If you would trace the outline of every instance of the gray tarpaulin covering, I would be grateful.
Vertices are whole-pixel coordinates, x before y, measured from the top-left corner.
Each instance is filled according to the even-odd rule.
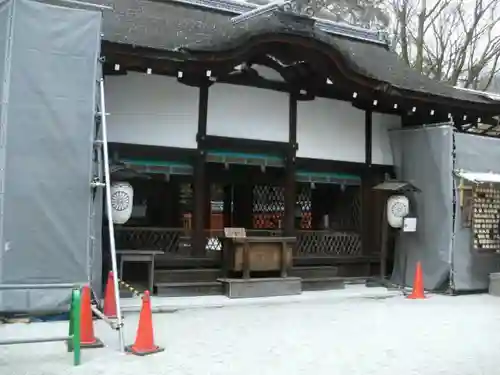
[[[3,94],[6,90],[6,82],[4,81],[6,64],[7,48],[7,37],[10,25],[9,23],[10,9],[6,1],[0,0],[0,126],[3,126],[4,121],[2,115],[5,116],[6,112],[4,106],[5,108],[5,100],[6,96]]]
[[[0,284],[41,283],[66,283],[87,282],[95,271],[91,262],[100,258],[99,249],[93,247],[90,237],[93,232],[91,179],[93,172],[92,158],[97,70],[100,44],[101,12],[96,10],[72,8],[29,0],[0,1],[0,73],[10,81],[9,89],[1,95],[7,104],[2,110],[7,112],[2,125],[6,132],[5,148],[0,150],[0,164],[5,168],[2,177],[4,188],[1,197],[1,233]],[[0,311],[12,311],[57,310],[65,307],[70,295],[70,290],[46,290],[42,291],[0,291]],[[5,49],[5,13],[12,11],[12,26],[7,33],[13,42]]]
[[[407,285],[412,285],[416,263],[421,260],[423,267],[425,288],[432,289],[440,288],[448,280],[450,269],[450,253],[452,245],[453,221],[453,203],[452,154],[453,136],[452,129],[448,126],[433,127],[391,131],[390,135],[397,178],[400,180],[409,181],[423,191],[419,193],[413,193],[410,197],[411,211],[417,218],[417,231],[413,233],[407,233],[399,232],[396,240],[395,263],[392,278],[394,282]]]
[[[413,233],[398,233],[396,244],[396,258],[392,278],[394,282],[412,285],[415,266],[419,259],[423,265],[425,288],[436,289],[444,287],[451,281],[451,288],[455,291],[464,291],[483,290],[488,288],[489,273],[500,272],[500,255],[477,253],[472,248],[471,229],[463,226],[462,211],[458,204],[455,210],[455,202],[459,202],[458,179],[453,172],[457,170],[500,173],[500,140],[484,137],[454,132],[452,126],[439,126],[416,129],[391,131],[391,145],[393,149],[397,179],[411,181],[423,191],[412,196],[413,213],[418,217],[417,231]]]
[[[472,233],[471,228],[465,228],[462,224],[461,209],[457,209],[457,219],[455,225],[455,236],[453,256],[454,289],[458,291],[477,290],[483,290],[488,288],[489,280],[489,274],[495,272],[500,272],[500,254],[492,254],[478,253],[472,249],[472,243],[471,239]],[[500,140],[486,137],[457,133],[456,132],[455,137],[456,154],[455,169],[473,172],[489,172],[500,173]],[[455,186],[459,185],[458,179]]]

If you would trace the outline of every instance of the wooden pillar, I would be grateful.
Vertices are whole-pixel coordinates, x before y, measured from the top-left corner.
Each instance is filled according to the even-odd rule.
[[[223,223],[224,227],[232,227],[233,225],[232,212],[232,203],[233,199],[232,195],[233,193],[232,189],[232,185],[225,185],[223,189],[224,191],[223,212]]]
[[[171,218],[173,211],[175,211],[175,200],[172,196],[171,186],[168,181],[151,179],[149,183],[151,189],[148,195],[147,216],[148,216],[150,225],[157,227],[172,227]]]
[[[166,195],[165,200],[169,202],[169,209],[167,213],[168,217],[168,226],[174,228],[181,228],[183,225],[181,218],[180,195],[180,186],[179,181],[171,179],[168,183],[168,187]]]
[[[361,211],[360,226],[362,246],[362,255],[366,256],[371,254],[374,252],[373,245],[373,203],[374,195],[372,190],[373,184],[372,157],[372,110],[365,110],[365,160],[364,173],[362,174],[361,191]],[[367,274],[370,272],[370,265],[368,264]]]
[[[198,146],[194,162],[194,181],[193,214],[193,236],[192,241],[194,254],[201,255],[205,255],[205,232],[204,234],[206,215],[206,157],[205,142],[207,131],[208,92],[208,85],[202,85],[199,89],[198,123],[197,142]]]
[[[284,226],[284,232],[285,236],[295,236],[295,216],[296,194],[296,152],[298,147],[297,140],[297,98],[292,92],[289,96],[289,146],[287,151],[285,167],[285,199],[284,206],[285,211]]]
[[[330,221],[333,219],[333,211],[332,206],[334,199],[334,197],[332,185],[320,185],[311,190],[311,206],[312,228],[310,229],[317,230],[324,229],[324,225],[323,220],[324,215],[328,214]]]
[[[242,227],[248,229],[253,229],[253,185],[249,184],[236,184],[233,188],[233,200],[234,208],[233,225],[236,227]]]
[[[212,204],[211,206],[212,199],[211,180],[210,182],[206,172],[205,173],[204,190],[204,195],[205,199],[204,206],[205,211],[204,214],[204,226],[205,230],[208,230],[213,229],[212,226]]]
[[[370,168],[371,168],[372,164],[372,137],[373,139],[372,132],[373,129],[372,124],[372,114],[373,114],[371,110],[366,110],[365,113],[365,167]]]

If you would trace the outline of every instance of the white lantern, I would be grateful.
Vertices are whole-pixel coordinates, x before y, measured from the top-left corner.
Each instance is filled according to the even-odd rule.
[[[132,213],[133,205],[133,187],[129,183],[125,182],[117,182],[112,184],[111,189],[111,193],[112,219],[115,224],[123,224],[127,222],[130,218]]]
[[[399,228],[403,227],[404,218],[409,214],[409,200],[406,196],[400,195],[395,195],[388,198],[387,204],[387,219],[390,226],[394,228]]]

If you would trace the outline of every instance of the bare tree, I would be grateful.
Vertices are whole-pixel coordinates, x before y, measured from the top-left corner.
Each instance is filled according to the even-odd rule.
[[[500,0],[315,0],[321,5],[317,17],[351,24],[359,27],[383,29],[388,30],[391,44],[404,62],[423,74],[432,78],[468,88],[483,90],[490,88],[500,89],[500,79],[497,75],[500,71]],[[266,3],[271,0],[246,0],[255,3]]]
[[[456,0],[420,0],[392,0],[391,4],[394,17],[392,28],[392,42],[396,50],[407,64],[424,74],[439,80],[469,88],[484,90],[489,88],[495,76],[500,70],[499,62],[500,54],[500,2],[496,0],[474,0],[470,1]]]
[[[330,19],[340,22],[344,22],[358,26],[368,28],[386,29],[390,24],[391,19],[386,5],[388,0],[325,0],[326,5],[318,16],[323,18]]]

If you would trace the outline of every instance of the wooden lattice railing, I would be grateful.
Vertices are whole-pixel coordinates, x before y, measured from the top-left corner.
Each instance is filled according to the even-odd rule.
[[[189,254],[191,246],[191,231],[181,228],[165,228],[143,227],[133,227],[117,226],[115,229],[115,236],[116,248],[119,250],[139,250],[143,249],[164,251],[165,253],[182,254]]]
[[[163,251],[166,253],[190,256],[191,251],[192,231],[181,228],[122,227],[116,226],[115,231],[116,248],[119,250],[123,249],[138,250],[142,249]],[[294,251],[294,257],[352,257],[361,256],[361,235],[353,232],[340,232],[328,230],[301,230],[296,233],[297,240]],[[205,250],[208,252],[221,250],[222,243],[219,239],[223,234],[223,230],[205,230],[206,243]],[[283,236],[283,230],[250,229],[246,231],[247,236]]]
[[[297,240],[294,255],[296,257],[354,257],[362,255],[361,242],[361,234],[350,232],[339,232],[328,230],[312,230],[310,231],[299,231],[297,234]]]

